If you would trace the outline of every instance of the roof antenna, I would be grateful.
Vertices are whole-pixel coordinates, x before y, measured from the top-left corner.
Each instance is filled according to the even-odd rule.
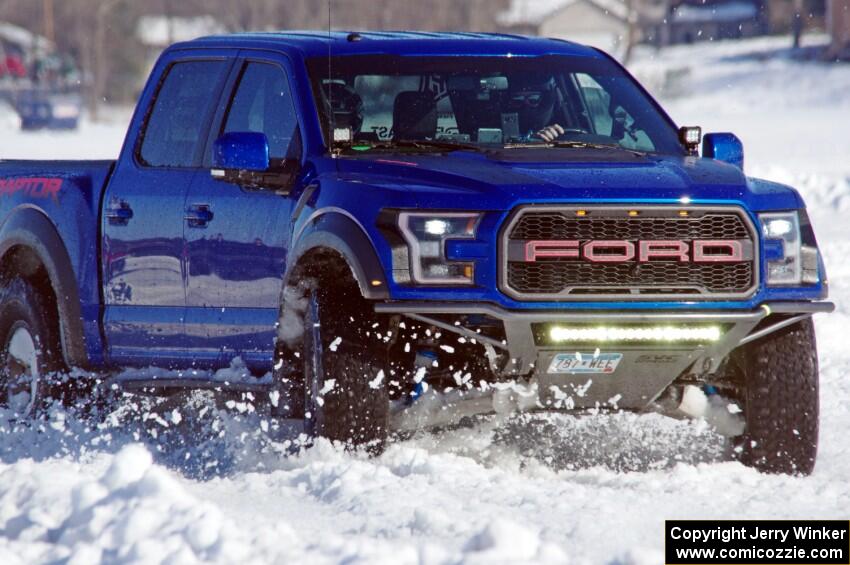
[[[332,38],[331,34],[332,24],[332,0],[327,0],[328,15],[327,27],[328,31],[328,84],[327,93],[329,109],[328,118],[329,149],[333,150],[334,138],[334,112],[332,98],[333,87],[331,47]]]

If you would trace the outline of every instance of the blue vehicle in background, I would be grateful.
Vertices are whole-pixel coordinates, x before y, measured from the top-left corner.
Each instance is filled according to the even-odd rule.
[[[25,130],[49,129],[56,130],[73,130],[78,127],[83,102],[77,93],[65,93],[44,89],[26,89],[15,94],[15,108],[21,120],[21,128]]]
[[[1,404],[21,415],[32,414],[46,396],[74,397],[69,386],[47,376],[74,366],[102,373],[125,367],[161,367],[181,371],[172,379],[139,378],[122,386],[155,391],[221,386],[200,370],[226,368],[237,356],[258,378],[230,386],[281,392],[286,400],[273,403],[278,417],[301,421],[309,433],[380,450],[398,417],[434,391],[461,404],[468,396],[488,411],[473,383],[504,390],[522,387],[524,402],[504,394],[517,408],[566,411],[627,410],[682,414],[694,393],[726,399],[740,408],[742,425],[733,439],[743,462],[769,472],[810,473],[815,463],[818,422],[818,370],[812,314],[831,311],[825,271],[803,201],[794,189],[744,176],[742,146],[734,135],[678,127],[622,67],[599,50],[557,40],[486,34],[395,32],[332,33],[290,32],[209,37],[175,45],[162,54],[142,95],[117,162],[1,162],[0,167],[0,330]]]

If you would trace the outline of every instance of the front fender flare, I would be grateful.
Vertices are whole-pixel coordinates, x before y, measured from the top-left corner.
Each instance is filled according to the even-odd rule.
[[[389,294],[385,272],[373,244],[362,225],[345,211],[334,209],[321,209],[314,212],[305,222],[293,239],[293,245],[287,261],[287,268],[284,277],[284,286],[288,286],[293,271],[302,257],[310,251],[323,248],[335,251],[343,257],[350,267],[364,297],[368,299],[376,300],[389,299]]]

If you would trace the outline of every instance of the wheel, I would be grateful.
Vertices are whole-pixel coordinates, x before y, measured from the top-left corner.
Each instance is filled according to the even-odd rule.
[[[741,459],[745,464],[765,472],[807,475],[813,471],[817,452],[819,407],[818,365],[816,344],[813,321],[809,318],[752,343],[745,345],[739,355],[744,382],[744,414],[746,421],[746,429],[743,437]]]
[[[352,447],[366,446],[373,455],[381,452],[388,436],[389,402],[386,373],[386,344],[378,337],[382,330],[376,325],[375,316],[355,285],[343,284],[322,288],[314,284],[308,291],[303,321],[304,333],[300,356],[304,387],[304,412],[305,428],[308,434],[340,442]]]
[[[54,312],[42,295],[28,282],[19,278],[13,278],[0,285],[0,345],[0,407],[10,410],[13,416],[19,418],[30,418],[37,414],[48,392],[49,374],[62,370],[62,365],[57,324],[48,318],[50,312]]]

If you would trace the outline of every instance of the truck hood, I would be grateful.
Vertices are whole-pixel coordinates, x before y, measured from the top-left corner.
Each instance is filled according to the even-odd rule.
[[[718,161],[693,157],[642,155],[622,150],[542,149],[516,150],[488,153],[459,151],[448,154],[381,154],[336,159],[340,180],[369,185],[385,192],[388,206],[431,208],[458,208],[492,210],[504,210],[525,202],[537,203],[599,201],[645,203],[675,203],[685,201],[696,203],[739,203],[753,211],[772,209],[793,209],[803,206],[797,191],[785,186],[747,178],[738,168]]]

